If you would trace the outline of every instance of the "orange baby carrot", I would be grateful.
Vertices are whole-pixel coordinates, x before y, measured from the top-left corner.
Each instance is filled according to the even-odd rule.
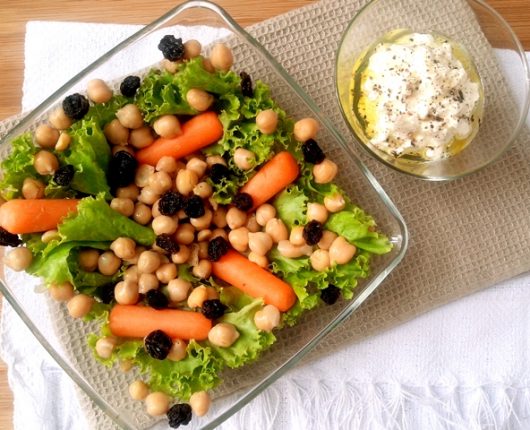
[[[283,151],[276,155],[270,160],[241,188],[240,192],[248,193],[252,197],[253,205],[252,210],[260,206],[282,190],[288,185],[296,179],[299,173],[299,168],[297,163],[293,156],[288,151]]]
[[[158,330],[163,330],[169,337],[187,340],[191,339],[200,340],[204,340],[208,338],[208,333],[212,326],[212,322],[200,313],[191,311],[172,309],[167,309],[157,310],[153,308],[145,306],[129,305],[123,305],[117,304],[112,309],[109,316],[109,326],[112,333],[116,336],[134,338],[143,338],[153,331]]]
[[[223,127],[216,113],[212,112],[206,112],[195,116],[182,125],[182,134],[172,138],[159,138],[146,148],[142,149],[136,153],[136,158],[140,164],[156,165],[159,160],[164,156],[169,156],[178,159],[190,154],[209,145],[214,143],[222,137],[223,133]]]
[[[70,212],[75,212],[77,208],[78,200],[72,199],[15,199],[5,202],[0,208],[0,226],[14,234],[21,234],[41,232],[57,228],[58,223]]]
[[[265,304],[271,304],[277,307],[280,311],[285,312],[293,306],[296,300],[296,296],[291,286],[268,271],[259,266],[234,250],[230,250],[217,261],[212,263],[212,271],[215,276],[236,287],[253,297],[263,297]]]

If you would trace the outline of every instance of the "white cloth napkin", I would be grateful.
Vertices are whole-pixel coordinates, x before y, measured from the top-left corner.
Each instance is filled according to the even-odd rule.
[[[530,429],[530,351],[527,344],[530,333],[530,275],[524,275],[434,311],[410,322],[329,356],[296,368],[223,425],[227,429],[249,428],[264,429],[466,429]],[[8,378],[14,393],[14,429],[86,429],[88,425],[80,409],[72,382],[44,351],[8,304],[4,301],[0,337],[2,357],[8,365]],[[44,22],[29,22],[26,33],[23,111],[32,108],[70,77],[125,37],[137,30],[136,26]],[[123,70],[113,70],[114,77],[154,62],[146,51],[123,64]],[[202,26],[199,36],[204,43],[221,35]],[[510,63],[501,55],[505,68]]]

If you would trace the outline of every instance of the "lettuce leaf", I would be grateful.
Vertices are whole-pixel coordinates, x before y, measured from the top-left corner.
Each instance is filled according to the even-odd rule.
[[[25,178],[32,178],[36,179],[40,177],[37,173],[33,165],[34,159],[34,155],[40,150],[33,143],[32,133],[28,132],[14,139],[11,144],[11,151],[7,158],[1,162],[2,178],[0,181],[0,191],[3,198],[9,200],[20,196],[23,183]]]
[[[342,296],[348,300],[353,298],[353,291],[358,283],[358,279],[365,278],[370,274],[370,254],[365,252],[361,252],[349,262],[345,264],[332,266],[328,272],[328,282],[341,289]]]
[[[291,230],[294,226],[306,224],[307,219],[307,204],[309,199],[300,188],[298,185],[291,185],[281,192],[274,200],[273,204],[277,211],[279,217]]]

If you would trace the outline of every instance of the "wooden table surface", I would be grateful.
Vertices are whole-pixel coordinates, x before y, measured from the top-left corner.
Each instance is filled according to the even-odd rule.
[[[95,0],[91,1],[67,0],[1,0],[0,5],[0,72],[1,79],[0,92],[0,120],[19,112],[21,99],[24,63],[24,39],[26,22],[32,20],[45,20],[147,24],[168,10],[171,6],[182,2],[174,1],[152,0],[148,2],[144,0]],[[311,0],[228,0],[217,0],[218,4],[225,8],[241,25],[246,26],[302,6],[310,4]],[[530,0],[485,0],[492,6],[511,24],[526,50],[530,50]],[[7,430],[13,428],[12,419],[12,399],[7,380],[5,365],[0,362],[0,429]]]

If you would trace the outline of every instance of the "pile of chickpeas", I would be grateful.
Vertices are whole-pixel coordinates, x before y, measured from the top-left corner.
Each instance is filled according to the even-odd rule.
[[[79,264],[82,270],[112,276],[125,266],[123,278],[114,286],[114,299],[120,305],[138,305],[148,291],[160,288],[168,298],[169,306],[200,310],[204,301],[219,298],[218,290],[208,285],[213,266],[208,257],[208,242],[217,237],[223,237],[236,250],[261,267],[269,270],[268,252],[275,246],[281,255],[290,258],[309,256],[313,270],[323,271],[335,264],[345,264],[354,257],[357,249],[343,238],[327,230],[316,246],[309,246],[304,239],[303,226],[295,226],[290,231],[277,214],[275,207],[268,203],[259,206],[254,213],[248,213],[230,205],[219,205],[213,197],[213,188],[207,180],[209,168],[215,164],[228,165],[223,157],[196,153],[179,160],[166,156],[161,158],[155,166],[141,165],[137,168],[134,183],[117,189],[110,205],[112,209],[144,226],[150,226],[156,235],[171,235],[179,245],[179,252],[169,254],[155,244],[149,248],[137,244],[133,238],[120,237],[113,241],[109,250],[84,249],[79,252]],[[162,115],[150,126],[144,122],[141,112],[135,104],[128,104],[117,111],[116,118],[104,127],[104,133],[114,153],[126,151],[134,155],[136,150],[149,146],[158,136],[170,138],[181,134],[181,123],[176,115]],[[35,132],[35,143],[42,148],[35,156],[35,168],[40,175],[52,175],[60,165],[52,150],[59,152],[67,148],[72,140],[66,130],[72,122],[60,107],[49,116],[49,123],[38,127]],[[176,191],[185,196],[197,195],[204,201],[205,213],[200,218],[188,218],[183,209],[173,216],[162,215],[159,210],[159,200],[167,191]],[[50,285],[49,292],[54,299],[65,302],[71,318],[81,318],[89,313],[95,301],[93,297],[76,292],[70,282]],[[154,416],[166,414],[171,399],[163,392],[150,392],[144,381],[136,380],[129,387],[130,396],[137,400],[144,400],[147,412]],[[346,202],[341,194],[325,197],[323,204],[311,201],[307,206],[307,222],[314,220],[324,224],[329,215],[344,209]],[[213,326],[208,336],[209,342],[220,347],[229,347],[240,337],[236,327],[227,323],[218,323]],[[233,61],[231,50],[221,43],[213,47],[210,57],[202,59],[208,71],[231,69]],[[267,305],[255,313],[254,320],[257,329],[271,331],[280,325],[281,313],[274,305]],[[294,138],[301,143],[315,138],[320,128],[316,120],[305,117],[294,124]],[[94,103],[105,103],[111,99],[113,92],[104,81],[97,79],[88,83],[87,96]],[[335,163],[326,158],[313,167],[314,180],[320,184],[330,183],[339,171]],[[191,107],[200,112],[208,110],[214,101],[213,96],[200,89],[190,89],[185,97]],[[12,250],[4,262],[14,270],[25,270],[31,263],[31,251],[23,247]],[[264,134],[274,134],[278,125],[278,114],[269,108],[256,116],[256,127]],[[257,157],[251,150],[239,148],[234,151],[234,164],[243,172],[255,167]],[[29,178],[24,181],[21,194],[28,199],[43,198],[45,184],[38,180]],[[115,337],[103,337],[96,342],[96,354],[107,360],[122,340]],[[194,413],[199,416],[206,414],[210,404],[209,394],[202,391],[193,394],[189,402]],[[175,339],[167,359],[178,362],[186,357],[188,345],[184,340]],[[191,40],[185,43],[185,58],[190,59],[202,54],[199,42]],[[190,265],[193,276],[204,282],[196,285],[180,277],[178,267],[182,264]],[[46,243],[59,237],[56,229],[42,233],[42,240]],[[163,65],[168,71],[175,72],[179,64],[164,60]],[[119,366],[127,372],[133,364],[124,361]]]

